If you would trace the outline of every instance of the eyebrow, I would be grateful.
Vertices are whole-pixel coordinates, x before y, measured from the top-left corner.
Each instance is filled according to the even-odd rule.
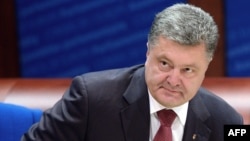
[[[173,61],[172,61],[168,58],[166,58],[168,57],[163,54],[160,55],[156,58],[160,60],[163,59],[164,59],[169,63],[170,63],[171,66],[174,66],[173,63],[174,65]],[[187,68],[193,68],[198,69],[199,68],[196,64],[192,63],[191,64],[187,64],[181,65],[182,67]]]

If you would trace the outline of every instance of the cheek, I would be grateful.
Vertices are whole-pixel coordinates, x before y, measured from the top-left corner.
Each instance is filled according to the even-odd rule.
[[[146,79],[147,81],[152,84],[153,83],[159,83],[161,80],[162,82],[165,77],[165,75],[159,70],[157,66],[153,65],[148,66],[148,64],[146,64],[146,71],[145,69]]]
[[[147,73],[147,78],[146,76],[147,80],[147,83],[151,85],[152,86],[157,86],[161,85],[164,81],[166,77],[166,74],[162,73],[162,72],[155,68],[151,68],[153,67],[149,68],[148,69],[146,73]]]
[[[197,79],[193,80],[187,80],[183,83],[186,91],[188,91],[188,92],[190,95],[190,97],[193,97],[197,92],[201,85],[203,79]]]
[[[165,79],[167,74],[165,73],[167,72],[162,72],[157,65],[158,64],[151,59],[149,57],[145,63],[145,70],[146,80],[149,85],[153,86],[157,86],[162,83],[163,83],[164,79]]]

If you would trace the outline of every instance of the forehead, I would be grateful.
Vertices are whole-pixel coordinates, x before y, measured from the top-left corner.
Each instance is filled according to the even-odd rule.
[[[170,51],[172,50],[187,51],[191,53],[192,52],[196,52],[201,54],[205,54],[206,53],[206,49],[205,44],[206,43],[202,42],[198,44],[193,45],[189,45],[181,44],[170,39],[162,37],[163,36],[159,36],[157,41],[156,44],[152,45],[153,47],[151,48],[155,48],[157,49]]]

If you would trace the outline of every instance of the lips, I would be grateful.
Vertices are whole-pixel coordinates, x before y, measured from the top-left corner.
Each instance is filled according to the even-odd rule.
[[[159,88],[162,88],[167,91],[171,93],[180,93],[180,90],[176,90],[166,87],[162,86]]]
[[[166,90],[172,93],[177,93],[177,91],[165,88],[165,90]]]

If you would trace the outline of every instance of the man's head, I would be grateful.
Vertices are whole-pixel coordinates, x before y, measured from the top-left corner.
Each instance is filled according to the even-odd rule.
[[[170,108],[181,105],[193,98],[200,86],[205,76],[205,73],[212,58],[216,48],[218,40],[218,32],[217,27],[212,17],[207,13],[199,8],[186,4],[177,4],[167,8],[158,14],[157,14],[151,28],[148,38],[148,42],[147,59],[145,63],[146,82],[150,92],[155,99],[162,105]]]

